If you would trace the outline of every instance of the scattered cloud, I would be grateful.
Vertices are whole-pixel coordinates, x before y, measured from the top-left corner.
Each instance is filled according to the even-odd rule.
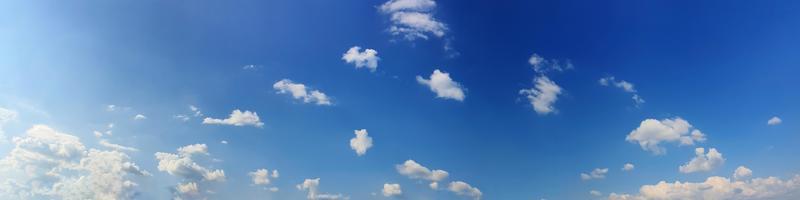
[[[228,144],[228,141],[224,140],[223,140],[219,143],[224,144]]]
[[[539,114],[544,115],[557,111],[553,105],[558,99],[558,95],[560,95],[562,91],[562,88],[545,76],[541,76],[534,79],[535,84],[534,88],[520,90],[519,93],[526,96],[536,112]]]
[[[733,179],[736,180],[745,180],[751,177],[752,175],[752,170],[744,166],[740,166],[736,168],[733,175]]]
[[[256,171],[250,172],[247,174],[251,177],[253,184],[258,185],[267,185],[271,183],[270,177],[274,179],[279,177],[278,172],[277,170],[273,170],[271,175],[269,170],[265,169],[261,168],[263,169],[257,169]]]
[[[247,65],[245,65],[241,68],[244,70],[256,70],[261,67],[259,65],[249,64]]]
[[[703,134],[700,130],[696,129],[687,121],[679,117],[671,119],[664,119],[660,121],[653,119],[647,119],[641,122],[639,127],[632,131],[626,137],[626,141],[639,144],[643,150],[650,151],[656,155],[661,155],[666,153],[666,149],[658,145],[661,143],[672,142],[678,142],[682,145],[694,145],[695,142],[702,142],[706,140],[705,134]]]
[[[296,188],[301,191],[307,191],[307,199],[312,200],[329,200],[350,199],[341,194],[330,194],[320,193],[319,190],[320,178],[316,178],[314,179],[305,179],[303,183],[296,185]]]
[[[679,167],[679,171],[683,173],[689,173],[705,171],[709,171],[722,165],[725,160],[722,154],[718,152],[715,148],[710,148],[707,154],[704,148],[696,148],[695,151],[696,156],[691,160],[687,163]]]
[[[782,119],[778,118],[780,117],[775,116],[771,118],[767,121],[768,126],[769,125],[777,125],[782,123]]]
[[[106,107],[106,111],[112,112],[117,110],[117,106],[115,105],[107,105]]]
[[[137,148],[124,146],[122,145],[111,143],[106,140],[100,140],[99,143],[100,145],[114,150],[121,151],[129,151],[134,152],[139,151]]]
[[[180,178],[186,183],[179,183],[175,192],[175,198],[186,199],[193,199],[198,198],[199,193],[197,188],[202,188],[204,182],[221,182],[225,181],[225,175],[223,170],[211,170],[195,162],[194,158],[197,156],[204,156],[209,155],[207,145],[203,144],[192,144],[177,149],[178,154],[159,152],[155,153],[155,156],[158,161],[157,169],[161,171]]]
[[[564,71],[574,69],[573,64],[568,60],[565,61],[563,65],[556,59],[552,59],[548,60],[538,55],[539,54],[533,53],[529,59],[528,62],[533,68],[535,72],[542,74],[553,71],[561,72]]]
[[[433,183],[429,186],[433,189],[438,189],[438,182],[446,179],[449,175],[449,173],[443,170],[431,170],[419,164],[413,160],[408,160],[403,163],[395,166],[398,173],[407,177],[411,179],[419,179],[431,181]]]
[[[436,68],[430,76],[430,79],[426,79],[420,76],[415,76],[418,83],[428,86],[432,92],[436,93],[438,98],[451,99],[459,101],[464,101],[465,95],[461,85],[457,82],[453,81],[450,76],[449,73],[443,72]]]
[[[392,24],[388,30],[392,35],[401,36],[407,40],[412,41],[419,38],[426,39],[431,35],[441,38],[446,34],[447,29],[446,25],[433,17],[433,12],[437,4],[432,0],[389,0],[380,6],[379,9],[382,13],[389,15]]]
[[[345,53],[343,55],[341,59],[350,64],[354,64],[356,68],[360,68],[365,67],[369,69],[369,70],[373,72],[377,69],[380,58],[377,56],[378,52],[373,49],[365,49],[364,51],[360,51],[361,47],[357,46],[353,46]]]
[[[383,196],[388,197],[403,195],[402,194],[401,186],[398,184],[393,184],[385,183],[383,186],[382,192]]]
[[[356,136],[350,140],[350,146],[357,154],[359,156],[366,154],[367,150],[372,147],[373,143],[372,142],[372,138],[368,136],[368,133],[366,129],[362,129],[360,130],[355,130],[354,133]]]
[[[332,105],[332,104],[328,96],[322,92],[318,90],[312,90],[303,84],[299,83],[295,83],[288,79],[283,79],[273,84],[273,88],[277,91],[278,94],[285,94],[290,93],[294,99],[301,99],[305,103],[314,103],[317,105]]]
[[[588,193],[590,193],[590,195],[598,197],[603,195],[602,192],[596,190],[592,190]]]
[[[644,103],[646,101],[638,95],[638,91],[634,88],[634,84],[631,83],[624,80],[621,80],[617,81],[615,77],[611,76],[609,76],[607,77],[602,78],[598,81],[600,85],[605,86],[611,86],[619,88],[628,93],[632,93],[632,98],[637,106]]]
[[[480,200],[482,196],[482,192],[477,188],[473,187],[467,183],[460,181],[449,182],[448,190],[458,195],[471,197],[472,198],[476,200]]]
[[[581,173],[580,176],[582,180],[600,179],[604,179],[608,171],[608,168],[597,168],[592,171],[588,173]]]
[[[622,169],[624,171],[631,171],[635,169],[635,168],[634,164],[630,163],[626,163],[626,165],[625,163]]]
[[[227,119],[217,119],[209,117],[205,118],[202,123],[205,124],[233,125],[234,126],[249,126],[262,127],[263,123],[261,122],[259,117],[256,112],[247,111],[247,110],[243,112],[238,109],[234,110]]]
[[[143,120],[148,118],[146,116],[141,114],[138,114],[134,116],[133,119],[136,120]]]

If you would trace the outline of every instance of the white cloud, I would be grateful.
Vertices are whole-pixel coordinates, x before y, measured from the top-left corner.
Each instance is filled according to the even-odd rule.
[[[228,144],[228,141],[224,140],[223,140],[219,143],[224,144]]]
[[[559,72],[571,69],[575,68],[568,59],[563,66],[557,59],[548,60],[542,57],[535,53],[529,58],[528,62],[533,68],[535,72],[542,74],[552,71],[557,71]]]
[[[635,168],[634,164],[630,163],[626,163],[626,165],[625,163],[622,169],[624,171],[631,171],[635,169]]]
[[[398,184],[393,184],[385,183],[383,186],[382,192],[383,196],[388,197],[401,195],[402,193],[401,186]]]
[[[360,130],[355,130],[354,133],[356,136],[350,140],[350,146],[357,154],[359,156],[366,154],[367,150],[372,147],[373,143],[372,142],[372,138],[368,136],[368,133],[366,129],[362,129]]]
[[[428,86],[432,92],[436,93],[438,98],[451,99],[459,101],[463,101],[465,97],[462,87],[458,82],[453,81],[448,73],[436,69],[430,76],[430,79],[426,79],[420,76],[416,76],[418,83]]]
[[[99,143],[100,145],[114,150],[121,151],[130,151],[134,152],[139,151],[137,148],[129,147],[117,144],[111,143],[106,140],[100,140]]]
[[[13,138],[14,148],[0,162],[0,173],[4,179],[0,184],[0,199],[132,199],[138,193],[135,189],[137,185],[134,177],[149,176],[148,172],[142,170],[124,153],[116,151],[102,151],[95,149],[87,149],[80,141],[78,137],[57,131],[45,125],[35,125],[27,131],[25,136]]]
[[[757,178],[742,180],[733,180],[723,177],[715,176],[709,177],[703,182],[682,182],[678,181],[671,183],[661,181],[654,185],[645,185],[640,187],[639,194],[620,194],[612,193],[608,196],[610,200],[671,200],[694,199],[718,199],[735,200],[758,199],[800,199],[800,175],[795,175],[793,178],[785,180],[775,177]]]
[[[429,185],[429,186],[431,189],[436,190],[438,189],[438,182],[431,182]]]
[[[328,96],[322,92],[318,90],[312,90],[303,84],[299,83],[295,83],[288,79],[283,79],[273,84],[273,88],[277,91],[278,94],[285,94],[290,93],[294,99],[302,99],[304,103],[314,103],[317,105],[330,105],[332,104]]]
[[[141,114],[138,114],[134,116],[133,119],[136,120],[143,120],[148,118],[146,116]]]
[[[679,117],[672,119],[664,119],[660,121],[653,119],[647,119],[641,122],[639,127],[632,131],[626,137],[626,141],[639,144],[643,150],[650,151],[657,155],[664,154],[666,153],[666,149],[658,145],[661,143],[670,142],[680,142],[680,145],[694,145],[695,142],[702,142],[706,140],[705,135],[700,130],[696,129],[687,121]]]
[[[223,170],[212,170],[200,165],[194,161],[193,157],[200,155],[209,155],[207,145],[203,144],[194,144],[178,148],[178,154],[159,152],[155,153],[155,156],[158,161],[157,169],[161,171],[180,178],[187,182],[179,185],[178,188],[182,185],[188,187],[186,184],[196,184],[196,186],[191,186],[199,188],[204,187],[203,183],[206,181],[211,181],[220,182],[225,181],[225,175]],[[174,198],[187,199],[199,198],[194,194],[188,194],[177,191]]]
[[[608,168],[597,168],[595,169],[587,174],[588,173],[581,173],[580,176],[582,180],[601,179],[605,178],[606,175],[608,171]]]
[[[381,59],[377,56],[378,52],[373,49],[365,49],[364,51],[360,51],[362,47],[356,46],[352,46],[347,52],[343,54],[342,59],[348,63],[354,64],[356,68],[367,67],[370,71],[374,72],[378,66],[378,61]]]
[[[419,164],[413,160],[407,160],[402,164],[396,165],[396,169],[398,173],[412,179],[418,179],[427,180],[433,182],[430,186],[433,190],[438,188],[438,183],[435,183],[446,179],[449,175],[449,173],[443,170],[431,170]]]
[[[526,96],[536,112],[543,115],[551,113],[557,111],[553,105],[558,99],[558,95],[560,95],[562,91],[562,88],[545,76],[541,76],[534,79],[535,84],[534,88],[520,90],[519,93]]]
[[[0,107],[0,144],[6,143],[7,139],[5,135],[3,126],[8,123],[16,119],[18,115],[16,111]]]
[[[116,111],[117,108],[116,105],[107,105],[106,107],[106,111],[107,111],[111,112]]]
[[[265,185],[270,184],[270,175],[269,170],[265,169],[259,169],[255,171],[248,173],[248,174],[252,179],[253,184],[258,185]],[[277,178],[277,170],[275,170],[274,169],[272,178]]]
[[[476,200],[480,200],[482,196],[482,194],[480,190],[464,182],[460,181],[449,182],[448,190],[458,195],[466,196],[471,197]]]
[[[446,25],[433,17],[433,11],[437,4],[431,0],[389,0],[380,6],[379,9],[382,13],[390,15],[392,24],[389,30],[390,34],[403,36],[405,39],[410,41],[419,38],[424,39],[428,39],[430,34],[440,38],[445,35],[447,29]]]
[[[769,125],[777,125],[782,123],[782,119],[778,118],[780,117],[775,116],[771,118],[770,118],[767,123]]]
[[[634,94],[632,96],[632,98],[637,106],[645,102],[645,100],[639,96],[637,90],[633,87],[636,87],[632,83],[622,80],[617,81],[615,77],[611,76],[606,77],[602,78],[598,81],[600,85],[605,86],[611,86],[619,88],[628,93]]]
[[[704,148],[696,148],[695,151],[696,156],[691,160],[687,163],[679,167],[679,171],[683,173],[689,173],[705,171],[709,171],[722,165],[725,160],[722,154],[718,152],[715,148],[710,148],[707,154]]]
[[[189,183],[182,184],[178,184],[176,187],[176,189],[178,193],[183,195],[184,196],[190,196],[195,197],[200,195],[199,190],[197,183],[193,182],[187,182]]]
[[[588,193],[590,193],[590,195],[594,196],[598,196],[598,197],[603,195],[602,192],[596,190],[592,190]]]
[[[234,110],[227,119],[217,119],[208,117],[203,120],[202,124],[218,124],[223,125],[244,126],[248,126],[262,127],[263,123],[261,122],[259,117],[256,112],[247,111],[247,110],[243,112],[238,109]]]
[[[734,180],[745,180],[751,177],[752,175],[752,170],[749,169],[749,168],[742,166],[740,166],[736,168],[733,175]]]
[[[325,199],[329,200],[342,199],[349,199],[341,194],[329,194],[321,193],[319,192],[319,188],[320,178],[316,178],[314,179],[305,179],[303,183],[296,185],[296,189],[303,191],[307,191],[307,199],[312,200],[321,200]]]
[[[191,119],[189,116],[181,114],[177,114],[179,115],[174,115],[173,118],[176,119],[180,120],[185,122]]]

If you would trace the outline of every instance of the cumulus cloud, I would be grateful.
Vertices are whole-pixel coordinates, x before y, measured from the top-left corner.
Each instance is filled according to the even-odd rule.
[[[734,180],[744,180],[750,178],[752,175],[752,170],[744,166],[740,166],[736,168],[733,175]]]
[[[695,151],[696,156],[691,160],[687,163],[679,167],[679,171],[683,173],[689,173],[705,171],[709,171],[722,165],[725,160],[722,154],[718,152],[715,148],[710,148],[707,154],[704,148],[696,148]]]
[[[639,194],[620,194],[612,193],[608,196],[610,200],[671,200],[694,199],[718,199],[735,200],[758,199],[796,199],[800,198],[800,175],[796,175],[792,178],[784,180],[776,177],[756,178],[751,179],[733,180],[723,177],[715,176],[709,177],[703,182],[683,182],[677,181],[672,183],[661,181],[654,185],[645,185],[640,187]]]
[[[372,142],[372,138],[368,136],[368,133],[366,129],[362,129],[360,130],[355,130],[354,133],[356,136],[350,140],[350,146],[357,154],[359,156],[366,154],[367,150],[372,147],[373,143]]]
[[[660,121],[653,119],[647,119],[641,122],[639,127],[632,131],[626,137],[626,141],[639,144],[643,150],[650,151],[657,155],[666,154],[666,149],[658,145],[661,143],[672,142],[678,142],[682,145],[694,145],[695,142],[702,142],[706,140],[705,135],[700,130],[696,129],[687,121],[679,117],[672,119],[664,119]]]
[[[600,85],[605,86],[610,86],[619,88],[628,93],[632,93],[632,98],[636,104],[637,106],[645,102],[645,100],[638,95],[638,91],[634,88],[634,84],[631,83],[624,80],[616,80],[616,78],[612,76],[610,76],[602,78],[598,81]]]
[[[562,88],[545,76],[540,76],[534,79],[535,84],[534,88],[520,90],[519,92],[521,95],[525,95],[536,112],[543,115],[551,113],[557,111],[553,105],[558,100],[558,96],[562,93]]]
[[[778,118],[780,117],[775,116],[771,118],[767,121],[768,126],[769,125],[777,125],[782,123],[782,119]]]
[[[393,184],[385,183],[383,186],[382,192],[383,196],[388,197],[403,195],[402,194],[401,186],[398,184]]]
[[[209,181],[220,182],[225,181],[225,174],[223,170],[213,170],[196,163],[193,158],[196,156],[202,156],[209,155],[207,145],[203,144],[195,144],[177,148],[177,154],[160,152],[155,153],[155,156],[158,161],[158,170],[180,178],[187,182],[181,183],[176,187],[178,188],[182,187],[179,185],[184,185],[184,187],[189,187],[185,184],[195,184],[194,188],[202,188],[204,183]],[[197,198],[198,194],[192,193],[184,193],[179,190],[176,190],[175,198],[188,199]]]
[[[296,189],[303,191],[307,191],[307,199],[312,200],[330,200],[345,199],[349,199],[341,194],[330,194],[320,193],[319,190],[320,178],[316,178],[314,179],[305,179],[303,183],[296,185]]]
[[[365,67],[369,69],[369,70],[373,72],[377,69],[380,58],[376,55],[379,53],[373,49],[365,49],[364,51],[360,51],[362,47],[356,46],[352,46],[347,52],[343,54],[342,58],[346,63],[354,64],[356,68],[360,68]]]
[[[630,171],[634,170],[635,167],[634,164],[630,163],[626,163],[622,168],[623,171]]]
[[[463,101],[465,97],[462,87],[458,82],[453,81],[448,73],[436,69],[430,76],[430,79],[426,79],[420,76],[416,76],[417,82],[424,85],[428,86],[432,92],[436,93],[438,98],[451,99],[459,101]]]
[[[238,109],[234,110],[227,119],[217,119],[209,117],[205,118],[202,123],[205,124],[233,125],[234,126],[249,126],[262,127],[263,123],[261,122],[259,117],[256,112],[247,111],[247,110],[243,112]]]
[[[136,177],[149,176],[148,172],[140,169],[135,163],[131,162],[127,154],[116,151],[103,151],[85,147],[76,136],[59,132],[45,125],[36,125],[26,131],[25,136],[13,138],[14,148],[0,162],[0,174],[4,179],[0,184],[0,199],[133,199],[136,195]]]
[[[16,119],[18,115],[16,111],[0,107],[0,144],[6,143],[7,139],[5,135],[3,126],[9,122],[10,122]]]
[[[438,188],[438,182],[446,179],[449,175],[449,173],[443,170],[431,170],[419,164],[413,160],[408,160],[401,164],[395,166],[398,173],[412,179],[419,179],[431,181],[433,183],[429,186],[433,189]]]
[[[137,148],[124,146],[122,145],[111,143],[106,140],[100,140],[99,143],[100,145],[114,150],[121,151],[130,151],[134,152],[139,151]]]
[[[407,40],[411,41],[419,38],[424,39],[428,39],[430,34],[440,38],[445,35],[447,29],[446,25],[433,17],[433,12],[437,4],[432,0],[389,0],[380,6],[379,9],[382,13],[389,15],[392,24],[389,29],[389,32],[393,35],[401,36]]]
[[[581,173],[580,176],[582,180],[601,179],[605,178],[606,175],[608,171],[608,168],[597,168],[592,171],[588,173]]]
[[[591,190],[589,193],[591,194],[589,195],[596,196],[598,197],[603,195],[602,192],[595,190]]]
[[[143,120],[148,118],[144,115],[142,114],[138,114],[134,116],[133,119],[136,120]]]
[[[472,198],[476,200],[480,200],[482,196],[482,194],[480,190],[464,182],[460,181],[449,182],[448,190],[458,195],[471,197]]]
[[[294,99],[299,99],[306,103],[314,103],[317,105],[330,105],[332,104],[328,96],[324,93],[318,90],[313,90],[309,88],[305,85],[300,83],[295,83],[288,79],[283,79],[273,84],[273,88],[277,91],[278,94],[291,94]]]
[[[261,168],[263,169],[257,169],[256,171],[250,172],[247,174],[251,177],[253,184],[258,185],[267,185],[271,183],[270,177],[274,179],[279,177],[278,172],[277,170],[273,170],[271,175],[269,170],[265,169]]]

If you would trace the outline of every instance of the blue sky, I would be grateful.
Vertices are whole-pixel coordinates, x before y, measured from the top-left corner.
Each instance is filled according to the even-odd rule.
[[[800,145],[800,105],[800,57],[796,56],[800,45],[800,3],[792,1],[753,2],[741,1],[642,1],[638,2],[415,0],[326,1],[98,1],[52,2],[11,0],[0,3],[0,168],[0,197],[14,199],[331,199],[800,199]],[[353,133],[364,128],[368,134],[359,138]],[[85,184],[107,185],[112,188],[92,188]],[[266,168],[267,174],[249,173]]]

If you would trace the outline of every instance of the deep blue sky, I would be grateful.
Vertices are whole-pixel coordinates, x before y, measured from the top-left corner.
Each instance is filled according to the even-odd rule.
[[[154,152],[174,152],[178,147],[199,143],[207,144],[210,157],[223,161],[202,161],[226,173],[227,181],[211,185],[217,193],[208,195],[212,199],[304,199],[307,194],[294,188],[306,178],[321,178],[320,191],[343,194],[353,199],[385,199],[380,193],[383,183],[400,183],[405,199],[467,199],[449,192],[430,190],[426,182],[399,175],[394,166],[410,158],[429,168],[446,170],[450,175],[447,181],[464,181],[481,190],[484,199],[590,199],[589,190],[636,194],[640,186],[664,180],[701,182],[710,176],[728,177],[741,164],[753,170],[755,176],[788,178],[799,172],[800,103],[800,2],[790,1],[510,1],[437,0],[433,17],[448,26],[445,36],[410,41],[389,32],[390,17],[377,9],[385,1],[87,1],[57,2],[12,0],[0,3],[0,107],[18,112],[17,119],[3,126],[6,137],[22,136],[33,124],[45,124],[57,130],[80,137],[87,146],[100,148],[92,132],[114,122],[114,135],[107,140],[141,150],[129,153],[131,159],[154,176],[139,179],[140,199],[166,199],[180,179],[158,170]],[[662,144],[669,152],[657,156],[624,139],[646,119],[670,119],[683,118],[707,135],[707,141],[690,146]],[[575,69],[545,74],[563,89],[550,114],[538,114],[519,90],[533,87],[537,74],[527,60],[534,53],[547,59],[570,60]],[[226,118],[234,108],[258,112],[264,127],[206,125],[197,117],[183,123],[172,116],[191,113],[187,105],[197,106],[207,117]],[[427,78],[435,68],[446,72],[466,91],[464,101],[439,98],[414,78],[418,75]],[[321,91],[332,98],[333,106],[319,106],[276,93],[273,83],[286,78]],[[694,147],[716,148],[725,156],[725,164],[709,171],[685,174],[677,170],[694,156]],[[353,45],[377,50],[380,60],[375,73],[344,62],[340,57]],[[281,189],[273,193],[252,185],[247,173],[258,168],[278,169],[282,174],[270,184]],[[633,83],[646,102],[638,106],[619,88],[601,86],[597,80],[610,76]],[[375,144],[364,156],[357,156],[347,144],[356,129],[367,129]],[[579,175],[597,168],[610,168],[605,179],[582,180]],[[14,148],[12,141],[0,144],[0,156]],[[770,127],[766,121],[776,115],[784,122]],[[637,167],[625,173],[619,169],[628,161]],[[106,111],[107,104],[130,108],[111,112]],[[136,113],[148,116],[146,120],[131,120]]]

